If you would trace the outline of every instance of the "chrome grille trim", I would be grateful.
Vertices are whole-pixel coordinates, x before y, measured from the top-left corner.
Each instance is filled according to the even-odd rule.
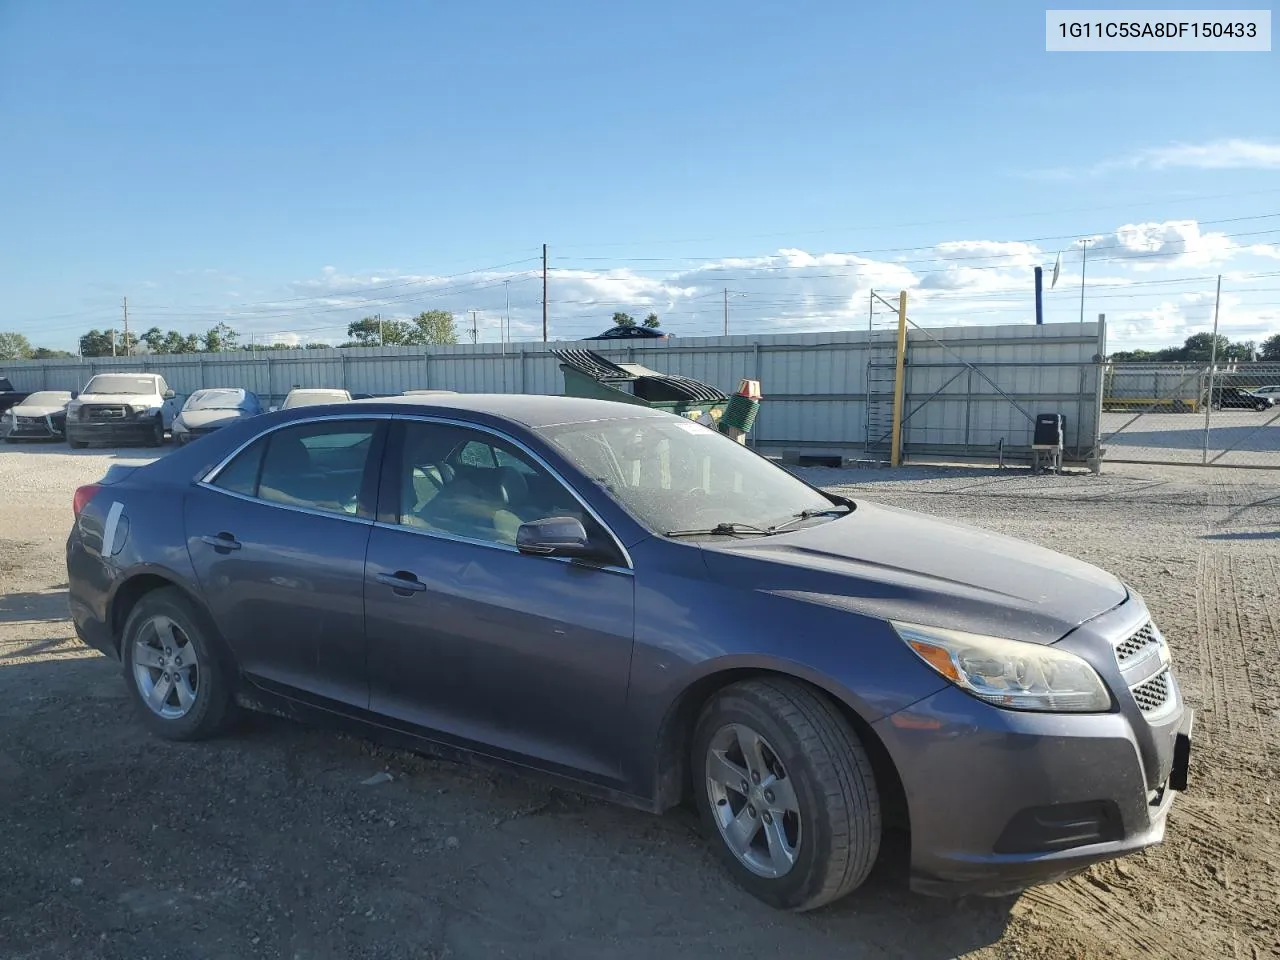
[[[1166,668],[1154,676],[1132,688],[1131,692],[1142,713],[1149,715],[1157,713],[1171,702],[1173,695],[1173,687],[1170,669]]]
[[[1115,645],[1115,653],[1118,662],[1122,667],[1128,663],[1133,661],[1150,648],[1157,647],[1161,641],[1160,635],[1150,620],[1136,631]]]

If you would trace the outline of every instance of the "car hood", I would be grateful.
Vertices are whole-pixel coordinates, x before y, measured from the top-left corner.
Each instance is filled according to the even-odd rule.
[[[157,395],[122,394],[87,394],[81,393],[73,403],[81,403],[92,404],[96,403],[123,404],[140,407],[152,407],[159,406],[163,403]]]
[[[20,404],[11,408],[17,416],[40,417],[64,412],[66,405],[65,404]]]
[[[182,423],[190,429],[203,429],[218,426],[223,426],[240,418],[241,414],[238,410],[218,409],[183,411],[179,416]]]
[[[797,599],[839,607],[868,615],[1043,643],[1054,643],[1075,627],[1125,602],[1129,592],[1117,578],[1094,566],[1038,546],[967,525],[859,500],[854,514],[776,536],[707,541],[702,544],[708,568],[715,579]]]

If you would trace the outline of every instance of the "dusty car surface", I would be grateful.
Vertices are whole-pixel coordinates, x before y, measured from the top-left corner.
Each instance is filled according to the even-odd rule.
[[[74,394],[68,391],[38,391],[27,396],[8,411],[5,417],[9,422],[5,441],[14,442],[19,440],[61,438],[65,435],[66,409]]]
[[[208,388],[195,391],[188,398],[181,411],[173,420],[172,435],[175,443],[181,445],[208,434],[242,418],[254,416],[263,413],[264,409],[258,397],[250,391],[240,388]]]
[[[820,491],[713,429],[649,408],[564,397],[465,395],[377,400],[273,413],[236,423],[147,467],[114,470],[76,493],[67,560],[72,615],[81,640],[119,660],[142,719],[158,736],[191,740],[218,734],[242,705],[346,724],[426,750],[510,764],[657,813],[692,798],[728,871],[752,894],[779,908],[810,910],[854,890],[872,870],[887,822],[909,828],[911,886],[933,894],[1000,893],[1047,881],[1161,841],[1174,792],[1186,787],[1191,724],[1162,637],[1139,596],[1105,571],[1016,539]]]

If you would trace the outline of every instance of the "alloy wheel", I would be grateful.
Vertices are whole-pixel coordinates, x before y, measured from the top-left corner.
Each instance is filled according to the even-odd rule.
[[[777,753],[763,736],[745,724],[735,723],[720,728],[709,743],[705,760],[706,789],[713,818],[726,845],[741,864],[756,875],[767,878],[779,878],[790,872],[795,865],[802,840],[802,821],[795,789]]]
[[[195,645],[176,622],[164,615],[156,615],[142,624],[134,642],[132,659],[135,682],[144,702],[152,712],[166,720],[180,719],[190,712],[199,694],[200,668]]]

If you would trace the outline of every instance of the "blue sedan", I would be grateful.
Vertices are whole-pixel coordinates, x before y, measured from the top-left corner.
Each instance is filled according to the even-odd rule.
[[[71,610],[80,639],[119,661],[143,721],[159,736],[188,741],[218,734],[242,707],[346,725],[418,749],[506,764],[656,813],[693,800],[729,873],[755,896],[781,909],[811,910],[856,889],[872,870],[886,829],[909,830],[912,887],[933,894],[1001,893],[1048,881],[1161,841],[1174,792],[1186,788],[1191,726],[1163,638],[1139,596],[1107,572],[1042,548],[949,522],[827,494],[717,432],[689,420],[636,406],[573,398],[440,394],[306,407],[236,421],[144,468],[119,468],[76,492],[67,554]]]

